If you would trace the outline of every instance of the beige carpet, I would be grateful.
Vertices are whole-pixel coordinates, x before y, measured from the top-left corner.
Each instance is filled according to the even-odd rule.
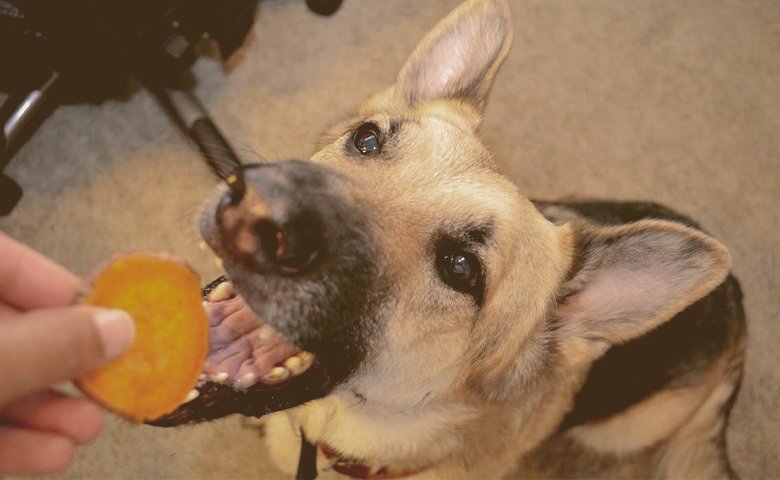
[[[697,219],[732,250],[735,270],[745,290],[750,332],[746,375],[727,438],[736,470],[745,478],[780,477],[780,327],[779,247],[780,152],[780,4],[776,1],[619,0],[563,1],[512,0],[516,26],[515,46],[496,84],[483,133],[506,171],[530,197],[567,196],[658,200]],[[0,220],[0,229],[42,250],[81,275],[115,251],[145,249],[169,251],[189,258],[207,280],[217,272],[209,257],[198,250],[193,218],[200,202],[215,182],[194,148],[174,129],[150,96],[142,91],[128,101],[60,108],[13,160],[8,172],[26,188],[26,196],[13,215]],[[302,0],[269,0],[261,3],[253,42],[240,63],[228,74],[207,59],[198,64],[199,94],[235,145],[250,157],[253,151],[273,159],[307,155],[323,127],[393,80],[395,72],[420,37],[459,0],[347,0],[339,14],[327,19],[310,14]],[[76,463],[62,478],[264,478],[278,475],[267,464],[260,438],[236,418],[172,431],[111,422],[100,440],[80,452]]]

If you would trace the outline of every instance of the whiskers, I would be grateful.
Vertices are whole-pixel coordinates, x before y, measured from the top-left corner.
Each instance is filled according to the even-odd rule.
[[[191,143],[202,151],[211,169],[220,179],[225,180],[237,169],[249,165],[271,163],[268,159],[250,147],[229,147],[219,143],[201,142],[197,142],[191,139]]]

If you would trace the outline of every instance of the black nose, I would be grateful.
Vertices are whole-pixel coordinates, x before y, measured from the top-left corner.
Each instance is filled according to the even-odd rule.
[[[306,195],[301,190],[302,185],[281,168],[272,165],[250,165],[237,170],[227,179],[228,191],[223,198],[217,213],[217,222],[223,246],[237,260],[248,265],[265,270],[275,270],[283,274],[299,274],[313,266],[324,250],[322,222],[316,211],[317,206],[305,201]]]

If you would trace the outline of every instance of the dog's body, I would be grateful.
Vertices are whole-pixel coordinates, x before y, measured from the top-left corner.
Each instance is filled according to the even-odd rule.
[[[237,292],[253,311],[292,344],[315,353],[333,387],[326,396],[269,418],[266,433],[271,453],[281,469],[294,474],[303,433],[307,441],[318,446],[320,475],[344,474],[367,478],[621,477],[730,477],[723,430],[739,382],[745,333],[738,283],[728,275],[731,260],[725,247],[679,215],[652,204],[528,202],[498,170],[475,134],[492,80],[511,47],[512,29],[509,9],[503,0],[471,0],[457,9],[425,38],[401,71],[394,86],[371,99],[350,119],[335,127],[311,161],[293,161],[245,169],[206,206],[200,225],[205,239],[221,258]],[[238,387],[247,388],[268,369],[256,357],[239,369]]]

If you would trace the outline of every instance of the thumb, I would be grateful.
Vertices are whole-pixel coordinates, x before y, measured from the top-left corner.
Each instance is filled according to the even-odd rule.
[[[121,310],[112,310],[81,306],[35,310],[8,318],[0,324],[0,407],[13,400],[63,381],[70,380],[90,370],[97,368],[123,353],[131,343],[134,335],[134,325],[129,315]]]

